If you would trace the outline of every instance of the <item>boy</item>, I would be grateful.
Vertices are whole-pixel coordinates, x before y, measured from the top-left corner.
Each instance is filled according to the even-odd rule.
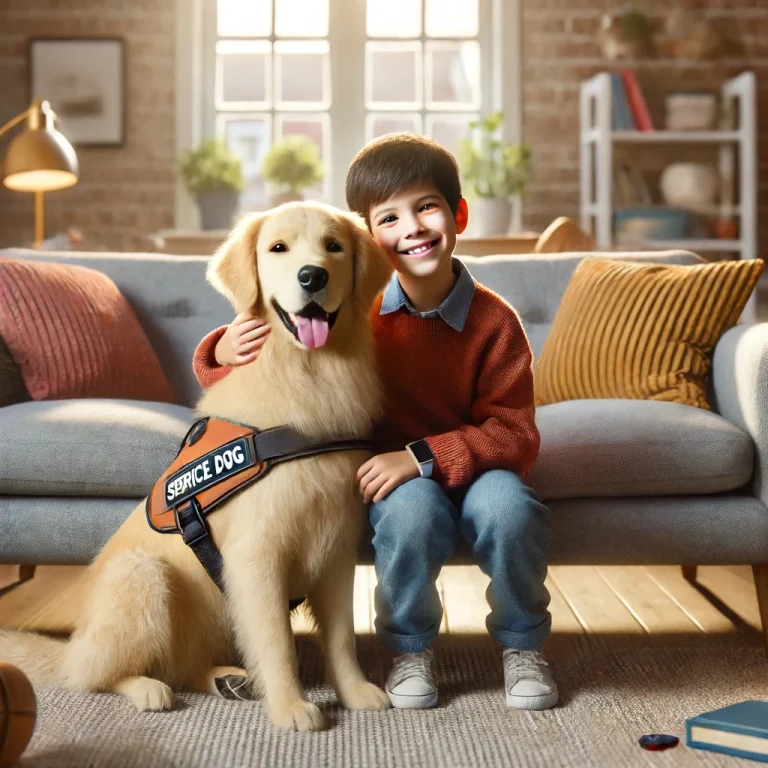
[[[351,164],[346,181],[347,206],[365,217],[375,241],[387,252],[397,273],[371,311],[378,360],[386,394],[386,414],[375,434],[378,454],[361,466],[357,479],[370,511],[378,586],[375,593],[377,638],[395,654],[385,687],[394,707],[425,708],[438,705],[432,648],[443,614],[435,583],[459,533],[468,541],[481,569],[492,579],[486,595],[491,609],[486,624],[490,633],[502,646],[507,706],[525,709],[546,709],[556,704],[559,694],[546,663],[537,650],[550,633],[549,595],[544,585],[547,569],[548,511],[525,482],[539,451],[539,434],[534,422],[532,352],[516,313],[503,299],[473,280],[461,261],[453,257],[457,233],[464,231],[469,216],[454,158],[435,141],[413,134],[390,134],[366,145]],[[200,383],[207,387],[231,366],[253,361],[270,331],[263,321],[240,315],[225,331],[215,330],[200,343],[193,364]]]

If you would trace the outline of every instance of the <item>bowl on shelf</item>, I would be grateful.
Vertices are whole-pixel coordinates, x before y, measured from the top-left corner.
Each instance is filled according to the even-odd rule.
[[[680,131],[710,130],[716,127],[718,112],[717,99],[714,93],[706,92],[676,92],[669,94],[666,98],[666,126],[667,130]]]
[[[683,209],[658,206],[660,207],[636,207],[623,209],[616,212],[614,216],[616,239],[622,244],[641,243],[656,240],[673,240],[684,239],[689,235],[691,224],[691,215],[690,211]]]

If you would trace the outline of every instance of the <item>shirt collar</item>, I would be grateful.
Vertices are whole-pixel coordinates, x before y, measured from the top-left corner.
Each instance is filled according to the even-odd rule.
[[[382,315],[392,313],[404,307],[409,313],[423,317],[434,316],[435,313],[456,331],[462,332],[475,290],[475,282],[466,267],[460,259],[452,257],[452,270],[457,276],[457,280],[449,294],[437,309],[426,313],[420,313],[414,309],[401,286],[396,271],[393,275],[384,293],[379,314]]]

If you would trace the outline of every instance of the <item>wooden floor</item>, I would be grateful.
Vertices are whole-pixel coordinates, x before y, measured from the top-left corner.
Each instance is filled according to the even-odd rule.
[[[703,566],[699,568],[696,586],[686,582],[678,566],[629,567],[611,566],[555,566],[550,568],[547,584],[550,594],[554,633],[642,635],[753,632],[760,630],[759,610],[751,569],[747,567]],[[475,566],[451,566],[443,569],[438,585],[445,611],[441,632],[460,634],[485,632],[487,578]],[[82,568],[72,566],[40,566],[32,580],[0,594],[0,626],[10,618],[24,621],[45,610]],[[357,569],[355,588],[355,626],[358,633],[371,633],[373,628],[373,592],[376,577],[372,567],[362,566]],[[15,566],[0,565],[0,590],[16,580]],[[299,616],[296,631],[307,629]]]

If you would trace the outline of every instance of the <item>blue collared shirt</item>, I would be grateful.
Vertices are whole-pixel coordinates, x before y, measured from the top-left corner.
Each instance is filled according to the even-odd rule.
[[[425,312],[419,312],[413,307],[399,282],[397,272],[393,274],[391,280],[384,293],[379,314],[382,315],[394,312],[402,308],[410,314],[426,319],[432,319],[440,317],[451,327],[459,332],[463,330],[475,290],[475,282],[463,262],[454,256],[452,262],[452,268],[457,280],[448,296],[436,309]]]

